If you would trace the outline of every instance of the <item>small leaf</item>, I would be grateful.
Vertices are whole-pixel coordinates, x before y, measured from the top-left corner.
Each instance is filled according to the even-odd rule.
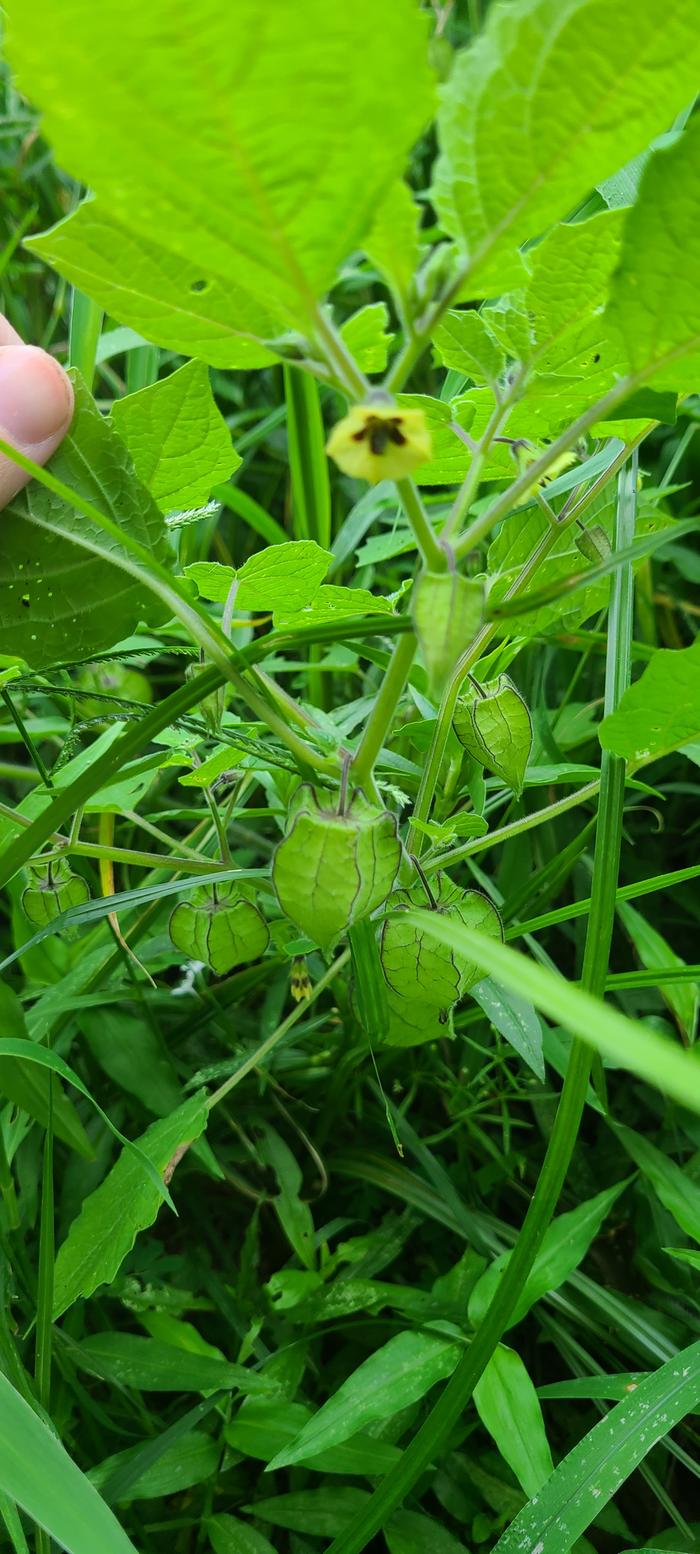
[[[640,1134],[620,1124],[613,1124],[615,1133],[632,1159],[650,1184],[660,1201],[686,1234],[700,1243],[700,1187],[691,1176]]]
[[[207,501],[215,484],[226,481],[242,461],[232,448],[230,433],[213,397],[205,364],[200,361],[191,361],[169,376],[135,393],[114,401],[111,417],[118,433],[128,448],[137,476],[149,490],[162,511],[199,506]]]
[[[312,1411],[304,1404],[265,1400],[261,1398],[248,1400],[225,1429],[226,1440],[234,1450],[268,1463],[293,1440],[297,1439],[302,1429],[312,1416]],[[304,1463],[307,1469],[319,1472],[373,1477],[392,1468],[400,1457],[399,1448],[367,1435],[357,1435],[348,1441],[323,1451]]]
[[[368,614],[386,615],[393,613],[390,601],[363,588],[323,584],[318,590],[310,603],[300,610],[292,609],[281,605],[276,608],[274,619],[276,627],[300,627],[319,624],[323,622],[361,617]],[[381,630],[379,623],[377,629]]]
[[[238,574],[234,568],[217,562],[195,562],[184,567],[184,575],[196,585],[199,596],[212,602],[225,603]]]
[[[485,318],[474,310],[462,311],[451,310],[444,315],[433,336],[433,342],[444,366],[463,373],[477,384],[492,386],[497,382],[505,367],[505,360],[503,352],[494,336],[490,333]]]
[[[486,978],[476,984],[471,990],[471,996],[479,1005],[500,1035],[511,1044],[540,1080],[544,1080],[543,1036],[542,1023],[533,1005],[509,991],[490,978]]]
[[[370,375],[384,372],[387,364],[388,349],[394,337],[388,329],[389,315],[386,305],[382,302],[368,304],[358,310],[341,326],[340,333],[347,348],[353,356],[361,371]]]
[[[145,1446],[138,1445],[108,1456],[89,1472],[89,1480],[97,1488],[106,1490],[109,1494],[112,1480],[126,1474],[128,1478],[128,1491],[115,1497],[123,1501],[155,1499],[181,1492],[212,1477],[220,1462],[220,1447],[215,1439],[201,1431],[193,1430],[180,1436],[160,1449],[154,1461],[154,1449],[161,1444],[150,1435]],[[141,1471],[135,1472],[133,1466],[140,1457],[148,1457],[148,1463]]]
[[[570,1211],[555,1218],[548,1227],[533,1266],[523,1286],[516,1306],[508,1322],[508,1327],[516,1326],[543,1295],[558,1288],[581,1263],[611,1208],[628,1183],[624,1181],[603,1191]],[[507,1252],[497,1257],[473,1289],[469,1303],[469,1319],[476,1327],[482,1322],[512,1255]]]
[[[206,1527],[213,1554],[276,1554],[270,1541],[251,1526],[228,1514],[222,1513],[208,1520]]]
[[[79,1367],[118,1386],[133,1387],[142,1391],[184,1392],[189,1391],[205,1392],[223,1388],[253,1395],[275,1391],[275,1382],[240,1365],[228,1363],[206,1355],[189,1353],[178,1347],[152,1339],[128,1333],[109,1330],[84,1339],[71,1350],[72,1357]]]
[[[265,548],[251,556],[237,574],[239,588],[236,597],[236,607],[246,610],[267,610],[282,607],[293,610],[301,610],[312,601],[328,569],[332,556],[312,540],[298,540]]]
[[[482,1422],[492,1437],[503,1459],[510,1467],[527,1496],[535,1495],[553,1471],[553,1464],[537,1393],[519,1354],[499,1343],[474,1390],[474,1401]]]
[[[364,1508],[369,1498],[369,1492],[348,1486],[328,1486],[318,1489],[303,1490],[259,1500],[242,1508],[252,1515],[275,1526],[322,1538],[333,1538],[347,1528],[355,1515]]]
[[[48,1126],[50,1104],[53,1112],[53,1125],[56,1136],[86,1158],[91,1159],[94,1153],[91,1143],[75,1108],[49,1071],[17,1056],[0,1056],[0,1097],[4,1097],[36,1119],[44,1127]],[[3,1032],[13,1039],[29,1041],[23,1010],[18,998],[6,981],[0,979],[0,1016]]]
[[[630,903],[621,900],[616,907],[618,916],[625,930],[629,934],[643,967],[659,972],[658,990],[674,1016],[688,1042],[692,1044],[695,1038],[698,1008],[698,984],[693,981],[663,984],[663,970],[685,968],[686,962],[671,949],[666,940]]]

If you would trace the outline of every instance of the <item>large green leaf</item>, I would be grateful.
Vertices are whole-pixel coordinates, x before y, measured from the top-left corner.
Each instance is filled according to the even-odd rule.
[[[111,565],[103,553],[117,553],[117,541],[108,542],[96,525],[35,480],[13,501],[0,529],[0,587],[3,597],[0,652],[23,656],[31,665],[44,665],[64,659],[70,660],[109,648],[132,631],[140,620],[154,625],[167,618],[168,611],[153,594],[117,565]],[[96,506],[163,563],[168,559],[167,537],[160,512],[146,488],[137,480],[125,445],[100,414],[82,381],[73,374],[77,406],[71,429],[50,463],[51,473]],[[97,539],[103,554],[99,556],[70,541],[73,534]]]
[[[638,198],[627,217],[620,263],[613,282],[607,317],[623,338],[630,367],[648,375],[652,366],[654,385],[675,389],[696,389],[700,364],[700,297],[697,280],[700,263],[700,225],[696,216],[700,199],[700,124],[695,118],[676,142],[653,153],[643,173]]]
[[[496,1545],[493,1554],[521,1554],[525,1550],[546,1554],[566,1554],[653,1446],[664,1437],[678,1420],[694,1409],[700,1397],[700,1342],[695,1342],[638,1385],[632,1396],[609,1412],[564,1459],[541,1490],[518,1515]]]
[[[280,322],[270,306],[227,279],[212,277],[203,285],[201,263],[133,233],[127,225],[110,220],[92,198],[87,200],[72,214],[45,233],[27,240],[28,246],[80,290],[96,300],[110,317],[119,319],[158,344],[218,367],[257,368],[275,361],[275,354],[260,342],[277,334]]]
[[[136,1554],[134,1547],[97,1491],[68,1455],[56,1436],[14,1389],[0,1371],[0,1484],[2,1491],[14,1500],[70,1554],[120,1554]]]
[[[406,1331],[392,1338],[358,1367],[302,1429],[294,1442],[282,1449],[270,1465],[271,1469],[303,1461],[354,1436],[374,1420],[388,1418],[424,1395],[438,1381],[451,1374],[462,1351],[459,1344],[430,1334]]]
[[[554,1469],[537,1392],[519,1355],[506,1346],[499,1343],[474,1390],[474,1401],[482,1422],[492,1437],[501,1455],[511,1468],[526,1494],[535,1495]]]
[[[162,1200],[156,1186],[145,1173],[137,1157],[130,1151],[124,1149],[115,1165],[97,1189],[88,1196],[57,1253],[54,1283],[54,1318],[58,1317],[78,1298],[88,1296],[101,1284],[112,1280],[140,1231],[154,1222]],[[141,1151],[159,1173],[163,1173],[205,1129],[207,1114],[202,1101],[196,1097],[187,1101],[168,1117],[151,1125],[138,1142]]]
[[[700,35],[685,0],[670,0],[660,29],[656,0],[516,0],[515,4],[494,6],[477,43],[458,58],[442,95],[439,126],[442,153],[436,173],[436,201],[444,226],[467,250],[472,262],[469,281],[482,272],[481,295],[489,293],[489,267],[514,247],[562,217],[601,180],[646,146],[653,134],[664,129],[695,93],[700,66]]]
[[[105,215],[182,260],[196,298],[210,287],[237,286],[238,328],[258,334],[261,303],[278,321],[266,334],[314,319],[316,300],[330,287],[338,266],[364,237],[383,192],[402,171],[410,147],[431,117],[432,97],[424,20],[411,0],[386,0],[378,27],[374,0],[330,8],[324,0],[273,0],[263,8],[254,0],[223,7],[219,0],[202,0],[191,13],[174,12],[170,0],[107,0],[97,13],[89,0],[69,0],[59,15],[49,0],[37,0],[30,14],[19,1],[11,6],[9,50],[24,91],[45,113],[46,132],[61,163],[93,190]]]
[[[232,448],[230,433],[212,395],[207,369],[202,362],[191,361],[165,379],[114,402],[111,415],[116,429],[128,448],[137,476],[149,490],[162,511],[198,506],[207,501],[215,484],[226,481],[241,461]]]
[[[658,650],[639,678],[624,694],[616,710],[603,720],[599,732],[601,746],[636,764],[652,761],[700,737],[700,637],[689,648],[678,650]]]

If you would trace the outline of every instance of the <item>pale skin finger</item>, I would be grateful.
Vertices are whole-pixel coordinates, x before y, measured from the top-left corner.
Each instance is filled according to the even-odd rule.
[[[24,345],[19,336],[6,319],[0,316],[0,436],[38,464],[45,464],[55,451],[69,427],[73,411],[73,391],[69,380],[61,367],[45,352],[36,347]],[[8,457],[0,454],[0,510],[31,478]]]

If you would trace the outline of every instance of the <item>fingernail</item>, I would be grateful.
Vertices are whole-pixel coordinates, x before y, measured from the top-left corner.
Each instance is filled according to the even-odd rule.
[[[43,351],[36,347],[20,345],[0,349],[0,425],[19,446],[28,447],[41,443],[59,431],[70,418],[72,407],[72,393],[69,381],[57,363]]]

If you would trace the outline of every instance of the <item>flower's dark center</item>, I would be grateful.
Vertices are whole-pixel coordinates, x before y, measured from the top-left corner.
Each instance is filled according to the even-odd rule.
[[[372,453],[376,456],[380,456],[385,453],[387,446],[390,442],[397,446],[404,446],[407,440],[401,429],[402,418],[398,416],[386,419],[371,415],[366,418],[364,426],[357,432],[353,434],[352,440],[359,442],[366,440],[369,444]]]

